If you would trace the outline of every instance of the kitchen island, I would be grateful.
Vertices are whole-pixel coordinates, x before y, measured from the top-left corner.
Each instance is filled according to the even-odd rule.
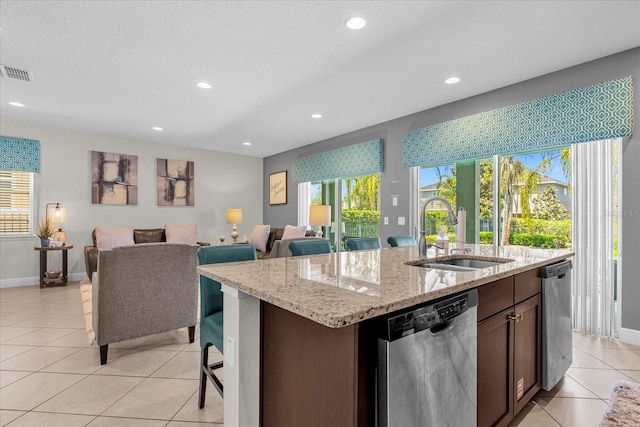
[[[348,252],[301,257],[280,258],[229,264],[218,264],[198,267],[198,273],[222,282],[224,291],[225,353],[225,424],[246,426],[271,425],[372,425],[374,415],[372,397],[375,356],[373,337],[376,318],[405,308],[511,277],[572,256],[570,251],[513,247],[495,248],[488,246],[475,246],[470,255],[512,261],[473,271],[447,271],[417,267],[405,264],[419,259],[417,248],[410,247]]]

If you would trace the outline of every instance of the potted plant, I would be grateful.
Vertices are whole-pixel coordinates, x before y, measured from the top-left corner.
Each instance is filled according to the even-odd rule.
[[[43,220],[38,223],[38,229],[36,234],[41,240],[41,247],[48,247],[50,243],[50,237],[54,234],[55,230],[54,223],[53,225],[46,215]]]

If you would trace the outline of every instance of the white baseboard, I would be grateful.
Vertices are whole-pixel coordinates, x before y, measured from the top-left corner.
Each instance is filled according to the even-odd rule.
[[[626,328],[621,328],[619,336],[619,339],[621,342],[635,345],[640,346],[640,331]]]
[[[39,277],[26,277],[24,278],[0,279],[0,288],[7,288],[39,285]],[[81,281],[87,279],[87,276],[85,272],[78,273],[71,273],[67,276],[69,281]]]

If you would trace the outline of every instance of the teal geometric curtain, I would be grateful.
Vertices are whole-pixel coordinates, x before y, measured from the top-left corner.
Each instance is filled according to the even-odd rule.
[[[556,148],[571,144],[631,136],[633,129],[633,84],[631,76],[494,110],[407,132],[403,138],[403,167],[444,164],[456,161],[483,158],[499,154],[510,154]]]
[[[0,170],[9,171],[40,172],[40,142],[36,140],[12,137],[0,136]]]
[[[384,142],[382,138],[327,151],[298,159],[293,162],[292,171],[293,182],[298,183],[374,174],[384,170]]]

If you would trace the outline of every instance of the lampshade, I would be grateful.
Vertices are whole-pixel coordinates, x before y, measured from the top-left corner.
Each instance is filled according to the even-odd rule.
[[[54,207],[49,207],[54,204],[49,202],[46,206],[46,214],[50,222],[54,224],[60,224],[66,222],[66,209],[60,207],[60,203],[56,202]]]
[[[316,226],[327,226],[331,225],[331,205],[311,205],[309,208],[309,225]]]
[[[226,210],[226,223],[229,224],[241,224],[243,219],[243,214],[242,209],[236,208],[231,208]]]

